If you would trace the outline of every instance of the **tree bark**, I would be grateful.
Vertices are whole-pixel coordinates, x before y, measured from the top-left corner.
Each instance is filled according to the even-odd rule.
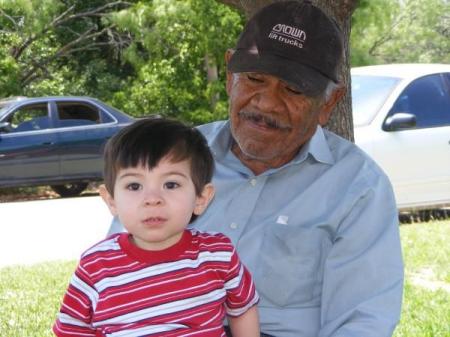
[[[344,42],[344,52],[343,61],[341,65],[340,74],[341,80],[347,89],[347,93],[335,109],[331,118],[326,127],[337,134],[349,140],[353,141],[353,126],[351,106],[350,71],[349,43],[351,27],[351,16],[357,4],[357,0],[311,0],[312,3],[322,9],[326,14],[335,19],[342,31]],[[275,2],[279,0],[217,0],[244,13],[247,18],[251,17],[258,9],[270,3]]]

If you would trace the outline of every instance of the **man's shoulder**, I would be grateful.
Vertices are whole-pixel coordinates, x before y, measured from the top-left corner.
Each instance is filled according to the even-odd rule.
[[[360,173],[359,175],[364,177],[369,180],[376,179],[388,179],[385,173],[377,163],[364,151],[356,144],[328,130],[324,130],[325,137],[330,150],[335,160],[336,165],[341,166],[349,165]],[[351,168],[348,172],[353,172]]]
[[[204,124],[197,126],[197,128],[207,139],[216,135],[224,126],[227,122],[226,120],[222,120],[220,121],[215,121],[210,123]]]

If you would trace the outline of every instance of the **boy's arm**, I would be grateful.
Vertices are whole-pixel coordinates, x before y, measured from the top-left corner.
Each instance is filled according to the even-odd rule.
[[[82,268],[79,265],[73,275],[62,302],[60,311],[52,329],[54,334],[59,337],[88,336],[96,337],[96,329],[91,325],[92,313],[92,301],[97,295],[95,290],[89,280],[89,276],[84,273]]]
[[[233,337],[259,337],[260,335],[257,305],[259,298],[255,285],[249,272],[241,262],[229,238],[225,237],[232,250],[232,253],[230,258],[229,267],[225,276],[226,281],[224,286],[227,292],[227,297],[225,304],[227,314],[230,327]]]
[[[233,337],[260,337],[259,321],[257,308],[256,304],[248,310],[240,316],[232,317],[234,316],[228,316],[228,320],[231,331]]]

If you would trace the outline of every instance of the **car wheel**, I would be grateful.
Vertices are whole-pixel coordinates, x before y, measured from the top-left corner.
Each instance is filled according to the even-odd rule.
[[[82,191],[86,189],[88,185],[88,183],[71,183],[73,184],[53,185],[52,184],[51,188],[62,197],[71,197],[79,195]]]

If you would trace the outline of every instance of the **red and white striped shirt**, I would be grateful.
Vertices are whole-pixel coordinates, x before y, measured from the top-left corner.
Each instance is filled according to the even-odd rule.
[[[66,293],[57,319],[53,327],[54,333],[58,336],[106,336],[110,337],[163,336],[167,337],[184,336],[197,336],[208,337],[225,336],[222,325],[225,315],[239,316],[257,303],[258,299],[254,284],[248,271],[241,263],[229,238],[219,233],[200,232],[195,230],[186,230],[178,244],[161,251],[145,251],[131,244],[127,233],[116,234],[92,247],[83,254]]]

